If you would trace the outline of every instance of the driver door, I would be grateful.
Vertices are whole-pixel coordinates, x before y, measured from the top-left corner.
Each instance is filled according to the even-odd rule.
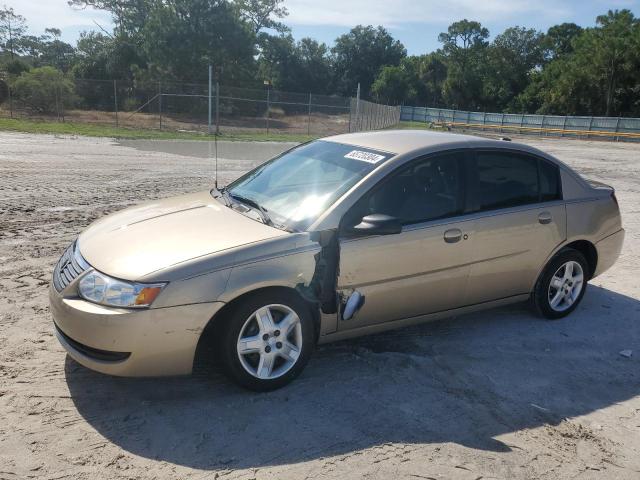
[[[422,158],[400,168],[382,181],[360,199],[343,219],[344,231],[340,239],[340,263],[337,289],[344,299],[356,290],[365,297],[363,306],[350,320],[339,320],[339,330],[352,329],[441,311],[463,306],[471,256],[471,241],[474,231],[474,220],[464,217],[463,173],[465,152],[461,151]],[[401,233],[386,235],[356,236],[349,234],[349,228],[357,224],[364,215],[382,213],[400,219],[403,225]]]

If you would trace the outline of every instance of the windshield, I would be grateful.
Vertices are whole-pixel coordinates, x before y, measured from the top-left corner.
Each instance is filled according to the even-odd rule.
[[[392,157],[391,153],[325,141],[315,141],[295,148],[258,167],[230,184],[225,190],[232,197],[247,200],[256,204],[268,214],[273,224],[297,230],[305,229],[342,195],[383,161]]]

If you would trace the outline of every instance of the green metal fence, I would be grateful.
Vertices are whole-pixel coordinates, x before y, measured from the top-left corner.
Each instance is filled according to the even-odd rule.
[[[640,141],[640,118],[542,115],[474,112],[457,110],[422,107],[403,106],[400,117],[402,121],[424,122],[457,128],[477,129],[497,132],[553,136],[587,138],[598,138],[610,140]]]

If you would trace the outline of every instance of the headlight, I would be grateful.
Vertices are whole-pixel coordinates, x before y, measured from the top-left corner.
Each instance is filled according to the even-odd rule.
[[[78,288],[80,296],[89,301],[110,306],[129,308],[140,307],[148,307],[155,299],[167,283],[148,284],[128,282],[112,278],[95,270],[91,270],[80,279]]]

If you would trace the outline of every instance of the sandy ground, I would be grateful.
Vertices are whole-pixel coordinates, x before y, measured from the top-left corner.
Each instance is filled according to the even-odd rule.
[[[68,359],[54,336],[48,307],[47,286],[54,262],[79,231],[97,217],[143,200],[209,187],[214,170],[207,143],[141,142],[122,144],[103,139],[67,138],[0,133],[0,479],[128,478],[293,479],[314,478],[507,479],[639,479],[640,470],[640,145],[524,138],[526,142],[544,148],[586,174],[616,186],[628,235],[622,257],[614,268],[594,281],[579,309],[567,319],[552,323],[535,317],[521,305],[321,347],[299,379],[281,391],[259,395],[240,390],[219,375],[202,372],[190,377],[163,379],[119,379],[96,374]],[[285,147],[281,144],[220,144],[219,176],[222,184]],[[623,349],[634,350],[631,359],[618,354]]]

